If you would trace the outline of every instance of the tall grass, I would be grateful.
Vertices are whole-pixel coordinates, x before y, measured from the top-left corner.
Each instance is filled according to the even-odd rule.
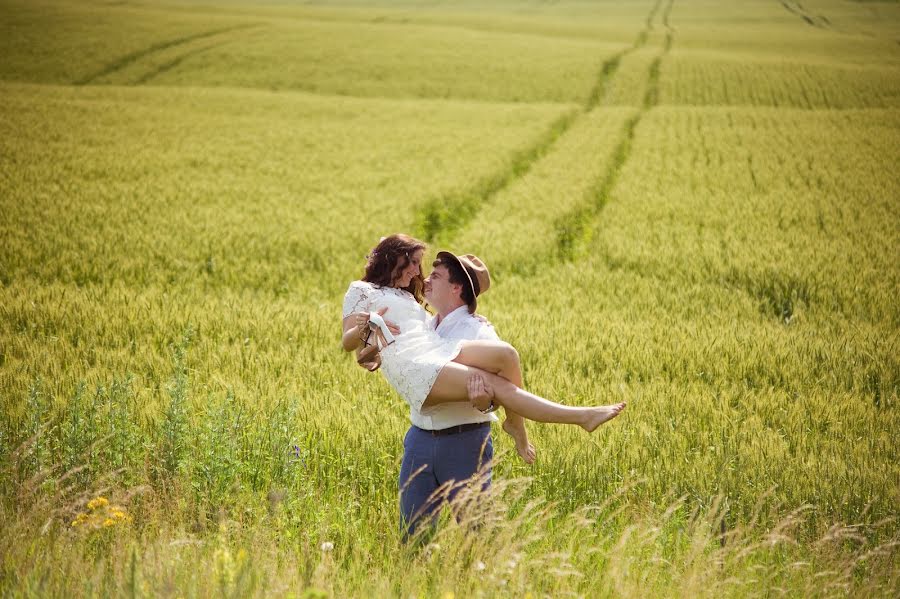
[[[445,517],[436,532],[425,531],[408,546],[397,542],[396,534],[372,533],[371,527],[388,525],[381,519],[356,518],[359,507],[346,493],[309,489],[300,476],[279,476],[282,487],[264,494],[245,487],[230,489],[224,502],[200,499],[175,487],[127,487],[114,475],[97,477],[91,494],[71,481],[77,470],[52,469],[50,478],[21,479],[20,460],[32,453],[36,437],[25,441],[3,464],[4,479],[17,481],[16,492],[4,498],[4,584],[14,583],[17,595],[115,595],[286,596],[405,595],[412,593],[447,596],[528,594],[537,589],[549,595],[644,596],[651,594],[690,596],[765,596],[786,593],[808,596],[891,596],[897,591],[896,538],[876,543],[893,521],[869,521],[848,526],[835,525],[818,538],[797,542],[809,517],[808,507],[767,512],[760,502],[749,522],[735,527],[728,524],[728,502],[719,496],[707,507],[690,509],[684,498],[669,500],[664,511],[635,512],[628,507],[626,487],[608,496],[603,503],[570,511],[540,499],[528,499],[531,479],[506,479],[495,484],[490,496],[464,487],[455,503],[459,524]],[[324,501],[344,504],[342,512],[319,520],[314,506]],[[219,508],[210,520],[196,511],[203,505]],[[289,467],[303,469],[303,460],[293,455]],[[46,558],[36,562],[26,557],[39,552]],[[108,514],[124,514],[113,522]]]

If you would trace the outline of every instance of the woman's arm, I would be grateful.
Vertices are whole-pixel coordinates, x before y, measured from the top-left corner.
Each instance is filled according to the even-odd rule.
[[[371,285],[362,281],[354,281],[350,285],[344,297],[342,311],[345,316],[342,321],[342,346],[345,351],[352,351],[358,348],[363,342],[368,320],[368,313],[370,309],[370,299]]]

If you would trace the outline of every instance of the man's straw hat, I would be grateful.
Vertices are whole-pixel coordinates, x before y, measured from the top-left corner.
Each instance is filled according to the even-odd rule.
[[[437,253],[437,258],[456,262],[460,265],[468,280],[469,286],[472,292],[473,298],[472,302],[469,304],[470,312],[474,312],[477,306],[477,297],[488,290],[490,286],[490,276],[486,265],[478,257],[471,254],[460,255],[458,256],[446,251],[442,251]]]

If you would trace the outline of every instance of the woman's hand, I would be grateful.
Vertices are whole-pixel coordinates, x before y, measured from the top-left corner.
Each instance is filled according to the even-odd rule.
[[[361,341],[365,340],[367,336],[369,328],[368,326],[369,318],[369,313],[358,313],[355,315],[355,319],[357,335]]]
[[[354,351],[364,344],[368,331],[369,312],[363,312],[351,314],[344,318],[343,323],[342,346],[345,351]]]

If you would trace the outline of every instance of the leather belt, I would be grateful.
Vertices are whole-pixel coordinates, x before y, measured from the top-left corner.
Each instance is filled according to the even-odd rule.
[[[420,427],[415,427],[425,433],[435,436],[443,436],[456,434],[483,428],[490,428],[490,422],[480,422],[476,423],[469,423],[438,430],[421,429]]]

